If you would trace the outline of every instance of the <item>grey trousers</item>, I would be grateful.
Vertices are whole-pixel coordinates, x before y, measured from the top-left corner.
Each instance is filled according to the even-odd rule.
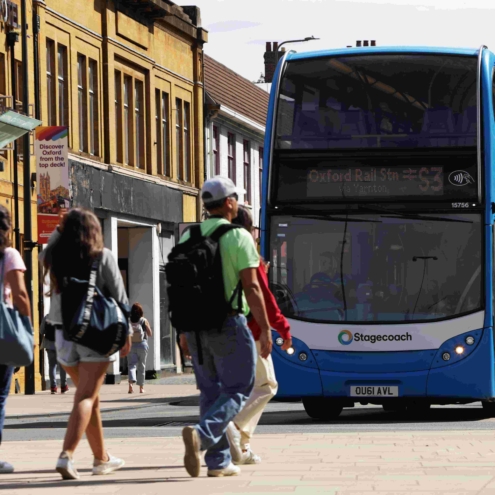
[[[130,351],[127,357],[128,359],[128,379],[129,383],[136,383],[140,386],[144,386],[146,366],[146,362],[148,351],[148,345],[146,341],[138,343],[133,343]]]

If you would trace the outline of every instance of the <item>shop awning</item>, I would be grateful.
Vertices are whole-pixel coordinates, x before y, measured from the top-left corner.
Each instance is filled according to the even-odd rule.
[[[14,141],[28,132],[32,131],[38,126],[43,122],[10,109],[8,109],[0,113],[0,149],[4,148]]]

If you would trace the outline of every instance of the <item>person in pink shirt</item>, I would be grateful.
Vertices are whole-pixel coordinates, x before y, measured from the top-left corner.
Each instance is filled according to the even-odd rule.
[[[0,273],[3,273],[4,293],[3,295],[5,303],[11,307],[16,307],[20,314],[31,317],[31,310],[30,303],[24,280],[24,273],[26,269],[24,262],[20,254],[16,249],[9,247],[10,243],[11,221],[10,215],[8,211],[4,206],[0,205]],[[1,444],[3,426],[5,417],[5,407],[10,388],[14,368],[0,363],[0,442]],[[11,473],[14,471],[14,467],[9,463],[4,461],[0,461],[0,474]]]

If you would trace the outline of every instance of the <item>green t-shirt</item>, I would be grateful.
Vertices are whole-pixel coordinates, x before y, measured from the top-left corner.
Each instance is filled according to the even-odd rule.
[[[259,264],[259,255],[257,251],[252,237],[246,229],[238,228],[225,233],[220,239],[220,251],[222,263],[226,301],[229,301],[240,279],[240,271],[247,268],[258,268]],[[212,218],[205,221],[201,224],[201,231],[204,236],[212,235],[217,226],[230,223],[226,219],[220,218]],[[242,297],[243,301],[243,314],[249,314],[249,307],[243,293]],[[189,230],[183,234],[180,243],[186,241],[190,236]],[[235,308],[237,303],[234,300],[233,307]]]

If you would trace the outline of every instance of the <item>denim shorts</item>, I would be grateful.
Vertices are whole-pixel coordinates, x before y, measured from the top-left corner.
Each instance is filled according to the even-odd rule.
[[[115,353],[108,357],[102,355],[86,347],[71,341],[68,341],[64,338],[62,330],[57,329],[55,333],[55,340],[58,362],[68,367],[74,367],[80,362],[91,362],[95,363],[112,362],[116,360],[116,353]]]

